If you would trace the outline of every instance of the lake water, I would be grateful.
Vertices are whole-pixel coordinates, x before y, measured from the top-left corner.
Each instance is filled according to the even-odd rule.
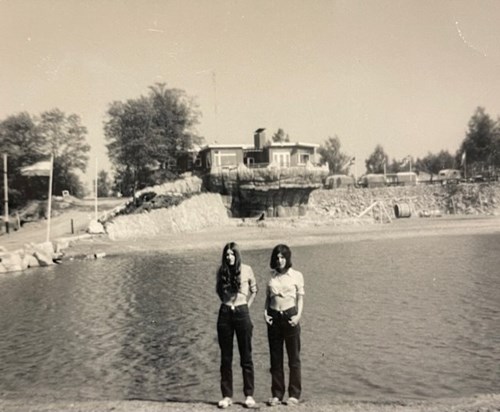
[[[294,267],[304,273],[306,284],[305,310],[302,322],[304,398],[384,401],[466,396],[481,393],[500,393],[500,234],[491,235],[418,237],[410,239],[366,241],[293,248]],[[214,290],[215,271],[220,258],[218,253],[198,252],[190,255],[147,254],[110,257],[100,260],[67,262],[53,267],[3,275],[0,279],[0,396],[4,398],[29,398],[49,401],[54,400],[166,399],[215,401],[219,399],[219,356],[215,324],[219,305]],[[243,251],[244,261],[254,268],[261,291],[251,309],[254,326],[254,358],[256,373],[256,398],[262,402],[271,394],[266,329],[263,319],[264,294],[270,250]],[[242,397],[239,357],[234,352],[235,397]]]

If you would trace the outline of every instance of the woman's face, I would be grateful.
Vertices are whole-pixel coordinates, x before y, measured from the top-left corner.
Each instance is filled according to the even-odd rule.
[[[226,261],[229,266],[233,266],[235,263],[236,258],[235,257],[234,251],[230,249],[229,248],[226,252],[226,256],[225,257]]]
[[[283,270],[285,268],[286,264],[286,258],[280,253],[278,253],[277,256],[277,265],[280,270]]]

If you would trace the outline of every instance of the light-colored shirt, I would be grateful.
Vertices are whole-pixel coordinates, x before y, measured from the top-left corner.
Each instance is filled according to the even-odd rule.
[[[251,267],[245,264],[241,264],[240,273],[240,287],[236,295],[230,295],[226,293],[223,298],[223,303],[232,306],[236,306],[247,303],[248,297],[250,293],[257,293],[257,289],[258,290],[255,276]]]
[[[249,292],[256,293],[257,291],[257,285],[255,276],[251,267],[245,264],[241,264],[241,284],[238,293],[248,297]]]
[[[289,268],[288,271],[282,274],[274,270],[272,271],[272,275],[267,286],[267,293],[270,298],[276,297],[276,296],[284,298],[291,298],[296,299],[296,295],[305,295],[303,274],[293,268]]]

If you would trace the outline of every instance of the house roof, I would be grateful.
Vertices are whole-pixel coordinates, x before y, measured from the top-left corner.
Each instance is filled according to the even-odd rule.
[[[313,143],[293,142],[274,142],[272,143],[271,143],[270,147],[294,147],[298,146],[311,147],[318,147],[321,145]]]
[[[201,150],[216,149],[250,149],[255,147],[253,145],[245,144],[209,144],[204,146]]]

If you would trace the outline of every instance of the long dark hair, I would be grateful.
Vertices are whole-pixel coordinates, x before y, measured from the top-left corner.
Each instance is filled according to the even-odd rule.
[[[225,245],[222,254],[222,261],[217,273],[216,291],[221,300],[222,300],[225,294],[233,295],[237,293],[241,285],[241,256],[238,245],[234,242],[230,242]],[[228,250],[233,251],[235,258],[235,264],[231,267],[227,262],[226,255]]]
[[[283,244],[279,244],[273,248],[271,257],[270,264],[271,269],[275,270],[281,273],[285,273],[288,269],[292,267],[292,261],[291,259],[292,253],[290,249],[287,245]],[[280,254],[286,259],[286,263],[284,269],[280,270],[278,262],[278,254]]]

